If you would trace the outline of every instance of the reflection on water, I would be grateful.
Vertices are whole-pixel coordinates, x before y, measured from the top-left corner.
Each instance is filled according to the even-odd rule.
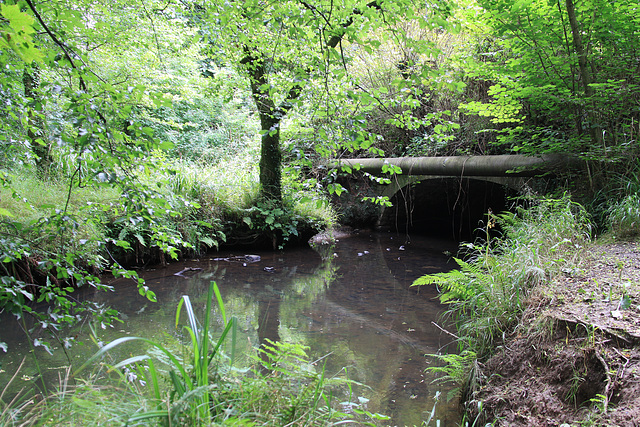
[[[446,386],[432,384],[433,376],[424,370],[434,361],[423,355],[446,351],[450,338],[433,325],[443,308],[435,300],[435,289],[408,287],[420,275],[447,270],[445,250],[455,250],[455,243],[414,236],[409,244],[395,234],[365,233],[342,239],[332,248],[321,248],[326,260],[312,249],[300,249],[277,253],[256,253],[261,259],[254,263],[237,259],[216,260],[213,256],[143,273],[148,285],[157,295],[159,303],[151,303],[139,296],[136,288],[122,281],[111,283],[117,291],[110,294],[98,293],[89,297],[108,303],[122,314],[123,323],[100,331],[101,340],[108,341],[123,335],[142,336],[164,342],[175,341],[175,307],[181,296],[187,293],[196,307],[204,307],[209,282],[215,280],[221,290],[227,313],[238,318],[241,331],[237,364],[250,363],[250,355],[264,338],[309,345],[309,357],[324,360],[326,375],[343,374],[345,366],[349,378],[365,385],[353,392],[368,399],[367,410],[391,415],[391,425],[420,425],[432,410],[436,392],[448,393]],[[9,354],[0,357],[4,373],[0,374],[0,382],[6,381],[19,362],[18,357],[27,353],[27,344],[13,341]],[[447,403],[442,397],[435,410],[441,426],[455,425],[459,418],[456,402]],[[86,326],[77,333],[77,341],[85,346],[75,346],[72,350],[75,359],[81,361],[95,351]],[[68,363],[58,350],[53,356],[41,355],[41,363],[49,365],[48,373],[53,376],[55,369]],[[214,326],[221,330],[222,322],[218,313]],[[186,267],[201,268],[175,276]],[[228,257],[234,254],[215,254],[216,258]],[[2,341],[11,341],[3,331]]]

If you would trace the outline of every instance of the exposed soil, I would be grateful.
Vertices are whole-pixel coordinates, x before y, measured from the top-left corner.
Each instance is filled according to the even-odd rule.
[[[520,326],[491,359],[479,365],[474,388],[466,403],[469,413],[478,418],[475,426],[494,421],[496,426],[569,426],[589,425],[596,426],[640,426],[640,245],[636,242],[617,242],[592,246],[578,254],[581,258],[579,267],[554,278],[551,283],[532,291]]]

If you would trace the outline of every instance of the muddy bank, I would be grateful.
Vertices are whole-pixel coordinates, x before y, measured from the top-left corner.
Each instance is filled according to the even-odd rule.
[[[533,290],[528,298],[528,306],[515,333],[505,341],[492,358],[478,366],[465,405],[476,426],[492,421],[497,426],[576,426],[581,425],[604,426],[640,426],[640,245],[636,242],[596,244],[576,255],[582,259],[578,267],[555,278],[550,283]]]

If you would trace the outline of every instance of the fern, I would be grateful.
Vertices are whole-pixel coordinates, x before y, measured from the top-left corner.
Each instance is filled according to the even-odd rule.
[[[433,381],[438,382],[451,383],[455,385],[447,394],[447,401],[449,401],[454,397],[463,393],[471,381],[470,377],[477,360],[477,355],[474,351],[466,350],[458,354],[446,354],[442,355],[436,354],[430,354],[429,356],[436,358],[445,363],[445,365],[426,368],[428,371],[445,374],[443,376]]]
[[[468,263],[458,258],[453,258],[461,269],[452,270],[448,272],[426,275],[415,280],[412,286],[418,286],[434,284],[443,288],[439,298],[442,303],[452,303],[468,301],[480,296],[491,279],[487,274],[480,266]]]
[[[199,239],[200,242],[208,247],[218,247],[218,242],[211,238],[212,237],[204,236],[200,236]]]

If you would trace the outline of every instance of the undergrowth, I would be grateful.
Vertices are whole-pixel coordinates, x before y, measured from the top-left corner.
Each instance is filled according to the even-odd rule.
[[[630,238],[640,236],[640,192],[634,194],[630,194],[620,201],[614,204],[609,210],[609,230],[614,236],[622,238]]]
[[[462,245],[461,252],[464,258],[456,258],[459,269],[448,272],[422,276],[414,282],[413,286],[436,285],[440,291],[440,300],[449,306],[445,315],[451,317],[456,325],[460,355],[448,355],[446,368],[436,368],[457,383],[471,372],[475,358],[469,358],[470,353],[481,359],[486,357],[516,328],[526,303],[527,297],[533,287],[545,285],[556,274],[575,265],[577,255],[590,238],[590,226],[585,209],[566,196],[558,199],[545,199],[532,202],[528,208],[520,208],[516,212],[497,215],[490,213],[487,221],[486,240]],[[491,237],[494,225],[498,225],[502,232],[500,237]]]
[[[303,228],[318,230],[331,226],[337,219],[326,197],[314,182],[305,182],[296,174],[286,174],[283,179],[284,201],[283,206],[272,206],[259,200],[259,185],[256,148],[249,147],[242,153],[214,164],[172,159],[158,151],[148,159],[149,168],[140,170],[134,178],[141,182],[134,190],[105,185],[99,176],[85,182],[70,181],[64,170],[54,170],[45,178],[35,177],[31,168],[20,169],[8,174],[6,180],[12,184],[0,188],[0,231],[10,245],[25,241],[35,253],[61,252],[61,241],[66,251],[70,250],[99,268],[106,268],[114,261],[127,265],[164,261],[165,253],[168,257],[197,255],[226,241],[229,234],[240,233],[243,228],[249,228],[249,234],[277,236],[277,246],[282,246]],[[140,198],[141,212],[130,212],[122,202],[124,197],[130,204]],[[61,228],[68,231],[61,236]],[[60,226],[65,221],[71,224]]]

